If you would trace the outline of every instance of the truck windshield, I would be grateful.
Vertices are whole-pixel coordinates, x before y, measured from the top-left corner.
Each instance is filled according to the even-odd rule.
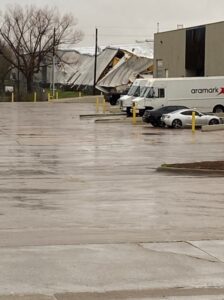
[[[153,87],[149,87],[145,90],[144,97],[147,98],[154,98],[155,96],[155,91]]]
[[[140,95],[141,87],[142,86],[138,86],[133,95],[134,97],[138,97]]]
[[[129,96],[133,96],[135,93],[135,92],[139,87],[140,86],[132,85],[129,90],[128,93]]]
[[[140,95],[138,96],[143,97],[144,97],[145,93],[146,93],[147,87],[141,87]]]

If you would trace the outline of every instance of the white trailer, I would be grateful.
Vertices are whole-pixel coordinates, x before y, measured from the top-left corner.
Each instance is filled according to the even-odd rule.
[[[202,77],[168,78],[155,78],[149,82],[144,94],[140,97],[133,99],[133,102],[135,106],[137,111],[143,113],[145,109],[154,109],[169,105],[182,105],[186,106],[190,108],[195,108],[201,111],[206,112],[224,112],[224,76],[220,77]]]
[[[121,96],[118,100],[118,104],[120,105],[120,109],[125,112],[129,115],[133,104],[132,100],[141,95],[145,93],[144,92],[147,85],[148,88],[149,81],[152,79],[136,79],[133,83],[128,92],[127,95],[125,95]]]

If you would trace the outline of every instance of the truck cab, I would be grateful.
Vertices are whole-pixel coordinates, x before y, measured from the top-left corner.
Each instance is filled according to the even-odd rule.
[[[140,97],[134,99],[133,102],[139,115],[141,116],[143,115],[145,110],[150,110],[156,108],[160,108],[158,107],[164,106],[165,96],[165,87],[163,86],[154,86],[153,87],[152,82],[145,90],[144,94]]]
[[[133,83],[128,92],[128,94],[123,96],[118,99],[118,102],[122,111],[126,112],[127,116],[130,116],[131,114],[132,102],[133,104],[132,100],[141,95],[144,94],[146,88],[147,82],[148,84],[148,79],[136,79]]]

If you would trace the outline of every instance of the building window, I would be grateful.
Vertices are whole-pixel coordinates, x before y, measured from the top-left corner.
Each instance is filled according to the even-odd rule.
[[[186,76],[204,76],[205,70],[205,35],[206,29],[205,31],[205,26],[195,28],[186,30],[186,56],[185,60]]]
[[[169,76],[169,70],[167,69],[165,69],[165,77],[168,78]]]
[[[156,59],[156,67],[157,73],[157,77],[160,78],[165,77],[163,76],[164,72],[164,64],[162,59],[158,59],[157,61]]]

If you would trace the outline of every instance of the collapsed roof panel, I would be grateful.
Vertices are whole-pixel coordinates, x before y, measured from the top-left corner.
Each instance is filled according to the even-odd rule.
[[[92,56],[87,54],[80,54],[79,52],[75,51],[58,51],[58,55],[60,58],[60,63],[56,65],[55,79],[57,83],[66,84],[73,82],[81,75],[79,70],[81,69],[85,69],[89,64],[92,60]]]
[[[90,60],[79,68],[78,71],[79,75],[80,75],[77,79],[73,81],[73,85],[91,86],[93,85],[94,71],[94,64],[95,60],[93,55]],[[97,64],[96,81],[98,81],[101,75],[104,71],[108,65],[113,59],[116,55],[118,51],[118,49],[112,49],[108,48],[103,51],[97,56]]]
[[[114,68],[108,73],[99,81],[97,85],[99,86],[106,87],[115,87],[123,85],[127,85],[130,81],[132,82],[136,79],[137,75],[147,70],[153,64],[153,60],[145,57],[140,57],[133,55],[131,55],[127,60],[123,60],[122,63]]]
[[[135,43],[114,45],[106,46],[100,45],[101,50],[102,50],[109,47],[109,48],[113,48],[125,50],[138,56],[147,57],[153,59],[153,53],[154,47],[153,40],[146,40],[142,41],[136,41]],[[82,54],[87,54],[94,55],[95,51],[95,47],[94,46],[90,47],[80,47],[76,45],[70,45],[69,48],[70,50],[74,50],[77,51]],[[66,49],[68,49],[68,46],[69,45],[66,45]]]
[[[149,67],[153,65],[153,61],[151,58],[144,56],[139,56],[126,50],[119,48],[113,48],[107,47],[97,57],[97,71],[96,78],[97,86],[107,88],[105,89],[124,87],[135,80],[139,76],[141,76],[145,73],[149,73]],[[62,62],[58,65],[56,78],[58,83],[67,84],[73,87],[93,87],[94,71],[95,55],[83,54],[76,51],[67,50],[69,51],[62,50],[61,52]]]

